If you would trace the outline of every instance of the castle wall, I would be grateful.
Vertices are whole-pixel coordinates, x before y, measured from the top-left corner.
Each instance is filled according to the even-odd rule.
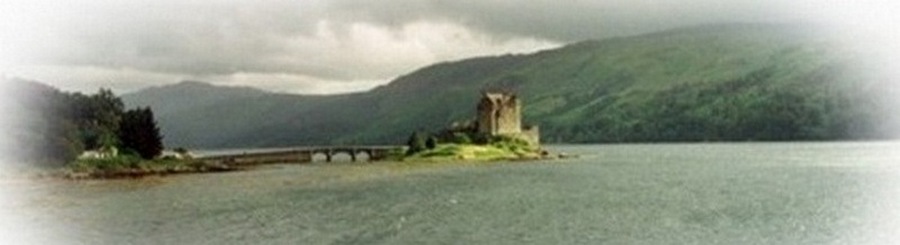
[[[493,115],[496,114],[494,102],[488,97],[486,97],[481,99],[478,106],[477,117],[476,123],[478,132],[485,134],[494,134],[496,131],[497,119],[496,121]]]
[[[482,98],[478,105],[477,120],[477,132],[492,135],[503,135],[522,139],[535,146],[539,146],[540,139],[538,127],[534,126],[523,128],[521,121],[521,106],[520,102],[516,96],[509,94],[487,93]]]
[[[540,144],[540,135],[538,126],[530,126],[523,129],[520,138],[526,141],[533,146],[539,146]]]
[[[495,133],[498,134],[517,134],[521,132],[521,117],[520,113],[521,107],[515,97],[504,97],[500,102],[501,106],[498,107],[499,112],[496,118],[498,123]]]
[[[478,132],[492,135],[503,134],[516,134],[521,132],[521,107],[518,100],[514,95],[500,94],[495,94],[487,93],[481,100],[478,105],[477,119],[478,127]]]

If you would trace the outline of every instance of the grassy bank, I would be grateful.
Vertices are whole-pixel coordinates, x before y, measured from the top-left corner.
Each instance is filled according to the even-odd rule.
[[[426,162],[439,161],[457,161],[461,160],[470,161],[485,161],[508,160],[536,159],[541,157],[540,152],[520,147],[506,147],[503,145],[491,144],[487,145],[459,144],[449,143],[447,144],[438,144],[434,149],[430,149],[404,157],[402,161],[422,161]]]
[[[199,160],[189,159],[178,159],[168,158],[147,160],[134,156],[116,156],[118,157],[99,159],[80,159],[69,165],[65,168],[62,175],[66,178],[73,179],[106,178],[130,178],[141,177],[151,175],[162,175],[188,173],[213,172],[229,171],[234,169],[225,165],[210,164]]]

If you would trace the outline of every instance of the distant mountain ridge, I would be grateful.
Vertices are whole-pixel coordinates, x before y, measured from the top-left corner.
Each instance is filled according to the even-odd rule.
[[[158,87],[153,87],[141,90],[139,94],[135,94],[135,96],[130,96],[128,102],[132,104],[137,104],[152,105],[157,111],[157,113],[176,113],[183,109],[191,108],[183,105],[190,104],[194,107],[204,107],[220,103],[229,100],[252,97],[263,96],[268,93],[264,91],[247,87],[222,87],[203,82],[195,81],[183,81],[173,85]]]
[[[399,144],[414,130],[437,130],[455,121],[471,119],[477,97],[482,90],[508,89],[517,91],[524,102],[524,122],[540,125],[543,138],[555,142],[743,141],[750,140],[823,140],[881,138],[897,116],[879,116],[890,112],[877,88],[879,82],[853,70],[854,57],[841,57],[827,40],[796,27],[779,25],[741,24],[687,28],[635,36],[583,42],[526,55],[504,55],[438,63],[399,77],[388,84],[363,93],[324,96],[281,94],[246,88],[222,87],[194,82],[188,82],[142,90],[121,96],[128,106],[150,105],[155,111],[168,146],[216,148],[332,144]]]

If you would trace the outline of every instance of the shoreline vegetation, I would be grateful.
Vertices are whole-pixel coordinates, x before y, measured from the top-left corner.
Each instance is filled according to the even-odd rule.
[[[408,161],[412,162],[419,161],[429,162],[438,161],[489,161],[514,160],[541,159],[540,153],[536,151],[517,148],[512,149],[499,147],[494,145],[484,145],[464,144],[448,143],[446,144],[440,144],[431,149],[416,153],[403,157],[402,161]]]
[[[92,180],[137,178],[183,174],[191,174],[239,171],[251,169],[257,165],[239,166],[211,163],[189,157],[179,158],[169,156],[149,160],[131,155],[124,154],[113,157],[100,158],[79,159],[70,164],[58,169],[51,176],[72,180]],[[548,151],[513,140],[502,139],[485,144],[465,143],[444,143],[432,145],[413,153],[408,152],[408,147],[401,151],[394,152],[381,161],[388,164],[401,165],[429,165],[433,163],[479,163],[509,161],[526,161],[573,158],[578,156],[562,153],[552,154]]]
[[[154,176],[163,176],[181,174],[194,174],[239,171],[251,169],[257,165],[243,166],[236,166],[208,163],[198,159],[187,159],[163,158],[148,160],[126,155],[111,158],[95,159],[81,159],[55,171],[51,176],[72,180],[93,180],[139,178]],[[432,163],[478,163],[508,161],[527,161],[578,157],[564,154],[553,155],[545,151],[517,148],[505,148],[495,145],[484,145],[447,143],[437,145],[434,149],[430,149],[406,156],[403,152],[396,152],[381,162],[399,165],[419,164],[428,165]]]
[[[222,164],[214,164],[195,159],[179,159],[167,157],[149,160],[143,159],[133,156],[124,155],[110,158],[84,159],[80,159],[64,167],[59,175],[64,178],[76,180],[81,179],[104,179],[137,178],[148,176],[159,176],[176,174],[199,173],[222,172],[238,170],[239,168]]]
[[[402,162],[451,162],[455,161],[466,162],[507,161],[551,160],[554,159],[577,158],[577,155],[571,155],[564,153],[552,153],[546,150],[498,146],[490,144],[488,145],[466,144],[447,143],[437,145],[432,149],[397,158]]]

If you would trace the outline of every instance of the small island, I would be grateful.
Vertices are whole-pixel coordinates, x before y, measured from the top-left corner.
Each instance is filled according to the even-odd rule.
[[[551,155],[546,151],[541,149],[540,144],[539,130],[537,126],[523,126],[521,119],[521,102],[515,94],[510,92],[485,92],[478,103],[476,116],[474,120],[453,123],[450,127],[435,133],[414,132],[407,142],[407,149],[403,157],[399,157],[403,161],[448,161],[465,160],[478,161],[538,159],[547,158]]]

